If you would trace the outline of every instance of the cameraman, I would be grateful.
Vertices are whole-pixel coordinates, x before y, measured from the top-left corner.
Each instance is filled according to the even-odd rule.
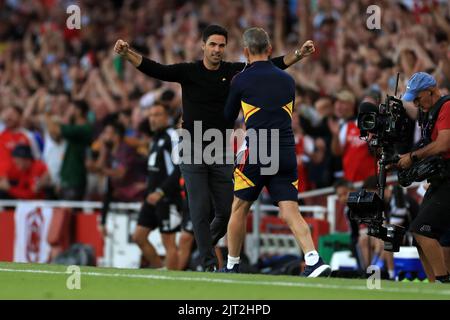
[[[450,96],[442,96],[436,84],[436,80],[429,74],[422,72],[417,72],[409,79],[403,100],[412,101],[416,107],[427,114],[427,122],[422,125],[422,139],[424,146],[407,154],[401,155],[397,165],[404,169],[408,168],[415,162],[433,156],[442,156],[446,165],[444,178],[429,178],[430,186],[425,195],[417,217],[412,221],[410,229],[419,245],[418,250],[423,264],[430,266],[434,273],[437,282],[450,282],[450,276],[446,267],[438,239],[450,229],[450,200],[448,196],[450,192]]]

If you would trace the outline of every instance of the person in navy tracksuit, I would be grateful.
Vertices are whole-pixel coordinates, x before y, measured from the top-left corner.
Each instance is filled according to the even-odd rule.
[[[227,264],[221,271],[226,272],[239,272],[239,257],[245,234],[246,216],[252,204],[258,197],[263,187],[267,187],[274,203],[279,206],[281,218],[286,221],[304,252],[306,267],[302,275],[310,277],[327,276],[332,272],[330,266],[324,264],[314,247],[309,227],[299,212],[297,200],[298,188],[297,167],[294,136],[291,125],[295,94],[295,80],[285,72],[275,67],[269,59],[272,50],[267,32],[260,28],[252,28],[245,31],[243,36],[244,44],[244,53],[250,64],[245,70],[234,77],[224,111],[226,121],[235,121],[242,107],[247,133],[245,143],[238,154],[234,174],[234,198],[231,217],[228,226],[228,248],[229,252]],[[265,155],[269,155],[271,162],[267,162]],[[260,152],[265,147],[268,152]],[[309,50],[314,51],[313,44]]]

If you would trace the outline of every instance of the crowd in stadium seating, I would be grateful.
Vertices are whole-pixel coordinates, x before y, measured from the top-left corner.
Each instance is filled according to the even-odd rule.
[[[366,26],[368,1],[319,0],[315,1],[271,1],[257,0],[235,1],[222,0],[206,1],[157,0],[147,1],[79,1],[81,9],[81,30],[66,29],[68,1],[45,0],[37,1],[10,1],[0,2],[0,194],[2,198],[99,199],[103,197],[110,176],[122,201],[140,201],[145,187],[145,163],[152,134],[148,124],[148,111],[157,102],[170,107],[174,125],[178,121],[181,111],[181,93],[178,85],[159,81],[145,76],[112,52],[113,45],[118,38],[128,40],[139,52],[156,61],[167,64],[198,59],[201,55],[200,38],[201,30],[211,22],[227,27],[230,36],[226,51],[226,60],[243,60],[240,38],[244,29],[251,26],[263,27],[271,35],[275,55],[282,55],[309,39],[315,40],[316,54],[286,70],[297,80],[296,110],[293,125],[296,138],[301,182],[300,191],[329,186],[338,178],[343,176],[352,181],[362,180],[374,174],[373,157],[358,141],[358,134],[353,121],[358,103],[364,100],[379,103],[387,93],[393,94],[396,73],[401,72],[399,92],[403,92],[405,82],[416,71],[428,71],[436,77],[442,93],[448,93],[450,86],[450,5],[445,1],[395,1],[378,1],[381,8],[381,30],[368,30]],[[357,165],[364,163],[367,167],[355,167],[355,162],[347,159],[359,159]]]

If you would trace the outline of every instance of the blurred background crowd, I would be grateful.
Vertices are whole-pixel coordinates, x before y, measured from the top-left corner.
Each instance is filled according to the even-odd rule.
[[[397,72],[400,72],[399,92],[403,92],[407,80],[416,71],[427,71],[436,77],[442,93],[448,93],[450,86],[450,5],[446,0],[374,1],[381,9],[381,29],[369,30],[366,25],[369,15],[366,11],[373,1],[313,0],[309,1],[283,0],[219,0],[205,1],[153,0],[149,1],[123,0],[110,1],[0,0],[0,199],[40,199],[97,200],[104,196],[109,181],[114,184],[115,199],[122,201],[140,201],[145,191],[146,159],[152,135],[148,119],[149,110],[156,104],[166,105],[170,110],[173,125],[177,123],[182,111],[180,86],[148,78],[112,52],[116,39],[128,41],[137,51],[156,61],[167,64],[201,59],[201,31],[210,23],[220,24],[229,30],[229,40],[226,50],[226,61],[243,61],[241,35],[246,28],[256,26],[264,28],[271,36],[275,56],[286,54],[309,39],[314,40],[316,51],[314,55],[287,69],[297,82],[296,106],[293,121],[303,191],[329,186],[342,176],[351,181],[361,181],[374,174],[374,163],[366,147],[352,140],[351,126],[361,101],[382,102],[387,94],[393,94]],[[81,30],[68,30],[66,7],[75,3],[81,8]],[[347,156],[360,164],[368,161],[372,164],[360,170],[345,165]],[[413,142],[417,132],[407,132]]]

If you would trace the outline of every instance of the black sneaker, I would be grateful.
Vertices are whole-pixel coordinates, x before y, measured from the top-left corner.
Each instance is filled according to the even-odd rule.
[[[212,265],[207,266],[202,270],[205,272],[216,272],[217,270],[216,264],[215,266],[214,264]]]
[[[447,276],[437,276],[435,280],[436,283],[450,283],[450,274],[445,275]]]
[[[316,264],[312,266],[307,266],[306,264],[304,271],[302,272],[300,276],[305,277],[309,277],[313,278],[318,277],[328,277],[331,273],[331,267],[323,262],[322,258],[319,258],[319,260]]]
[[[234,264],[233,268],[232,269],[228,269],[227,266],[225,266],[221,269],[216,272],[223,273],[239,273],[239,264]]]

